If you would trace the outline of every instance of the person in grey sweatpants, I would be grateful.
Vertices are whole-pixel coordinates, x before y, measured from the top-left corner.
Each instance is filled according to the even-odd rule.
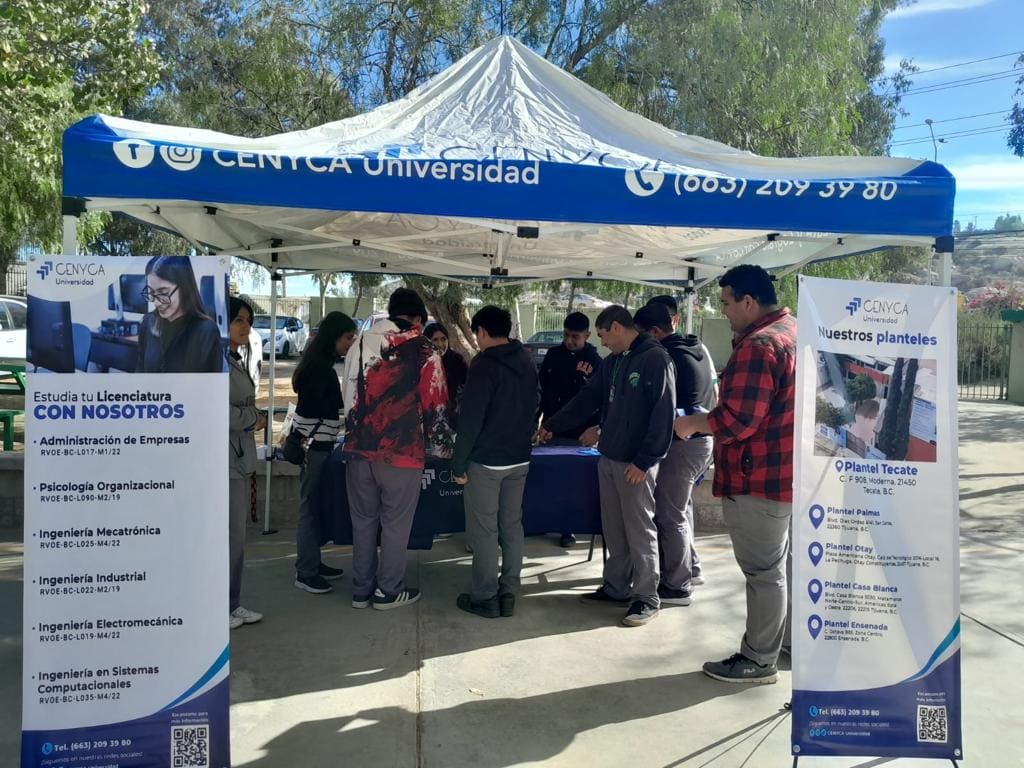
[[[472,591],[458,595],[456,603],[460,609],[487,618],[513,616],[515,597],[520,585],[523,550],[522,502],[532,448],[533,424],[539,401],[538,373],[531,356],[518,340],[509,340],[512,324],[508,310],[486,305],[473,315],[471,326],[481,351],[472,362],[459,403],[460,419],[451,465],[455,481],[464,487],[467,540],[473,552]],[[497,573],[499,547],[501,556],[500,578]]]
[[[695,481],[707,468],[712,454],[712,441],[709,435],[694,435],[685,441],[674,436],[668,454],[661,462],[655,494],[655,522],[658,532],[661,579],[658,589],[661,603],[684,605],[691,604],[696,567],[695,560],[692,493]],[[676,407],[679,415],[710,410],[716,404],[710,357],[696,336],[682,336],[674,331],[670,309],[664,302],[652,301],[635,313],[634,320],[637,327],[662,344],[672,360],[675,369]]]
[[[604,567],[604,585],[582,599],[588,602],[608,605],[627,604],[629,609],[621,621],[626,626],[642,626],[657,616],[660,608],[657,528],[654,521],[654,492],[659,463],[668,451],[672,435],[672,421],[675,414],[675,375],[672,361],[662,345],[638,331],[630,314],[624,307],[614,305],[603,310],[594,323],[603,344],[614,353],[603,361],[599,370],[570,402],[543,422],[538,436],[545,442],[558,433],[583,423],[597,408],[601,410],[598,471],[603,534],[609,555]]]
[[[748,495],[723,496],[723,514],[732,542],[736,561],[746,578],[747,613],[745,631],[741,641],[740,650],[744,657],[760,665],[775,665],[779,647],[783,645],[788,622],[787,556],[789,551],[789,533],[792,503]]]
[[[415,511],[422,485],[422,469],[398,467],[351,457],[347,464],[346,482],[353,532],[352,588],[354,607],[364,607],[370,604],[375,588],[385,595],[403,594],[409,536],[415,516],[409,512]],[[380,554],[377,545],[378,530],[380,534]]]

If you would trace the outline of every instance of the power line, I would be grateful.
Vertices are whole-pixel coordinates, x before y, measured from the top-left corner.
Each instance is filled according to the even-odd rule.
[[[1004,110],[995,111],[939,120],[933,120],[932,123],[934,125],[965,120],[985,116],[990,116],[1000,114],[1007,114],[1008,110]],[[894,127],[894,131],[908,128],[926,126],[929,124],[925,122],[909,124]]]
[[[937,140],[943,138],[951,138],[966,133],[991,129],[1001,129],[1008,124],[1009,120],[1005,120],[1000,123],[986,126],[978,126],[966,128],[941,134],[937,134],[933,137]],[[920,141],[932,141],[932,136],[921,136],[917,137],[901,139],[891,143],[897,145],[905,143],[916,143]]]
[[[957,63],[915,72],[909,74],[914,75],[920,75],[965,66],[972,64],[990,61],[1002,58],[1021,55],[1024,51],[1015,51],[1009,53]]]
[[[998,133],[1002,133],[1008,130],[1008,126],[1004,125],[1003,126],[980,129],[965,130],[965,131],[936,136],[936,140],[941,142],[947,140]],[[900,147],[920,143],[928,143],[933,140],[929,137],[925,138],[901,141],[890,144],[890,147]]]
[[[935,92],[949,89],[962,87],[1011,78],[1024,77],[1024,72],[1017,70],[1013,70],[1001,73],[997,73],[941,83],[930,86],[924,86],[904,92],[903,96]]]

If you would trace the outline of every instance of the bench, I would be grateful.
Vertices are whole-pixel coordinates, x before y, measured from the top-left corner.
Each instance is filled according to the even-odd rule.
[[[0,409],[0,421],[3,425],[4,430],[3,435],[3,450],[8,451],[13,450],[14,434],[14,417],[24,415],[24,410],[4,409]]]
[[[11,364],[0,363],[0,394],[25,394],[25,365]]]

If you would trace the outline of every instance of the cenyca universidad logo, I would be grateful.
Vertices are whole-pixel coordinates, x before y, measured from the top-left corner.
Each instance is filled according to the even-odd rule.
[[[182,171],[190,171],[197,167],[201,159],[202,149],[194,147],[172,146],[163,145],[158,149],[161,157],[166,163],[170,167],[175,170]]]
[[[664,179],[664,173],[652,170],[635,170],[627,169],[625,172],[625,182],[629,191],[636,196],[645,197],[655,194],[662,186]]]
[[[123,139],[112,144],[113,151],[118,160],[127,167],[139,169],[148,166],[153,160],[155,149],[153,145],[146,141],[139,139]]]
[[[40,278],[45,280],[50,272],[53,268],[53,265],[52,261],[45,261],[36,271]]]
[[[436,477],[435,470],[430,468],[423,469],[421,480],[421,486],[423,490],[426,490]]]
[[[854,297],[846,306],[847,311],[849,312],[850,316],[853,316],[860,307],[863,301],[858,297]]]

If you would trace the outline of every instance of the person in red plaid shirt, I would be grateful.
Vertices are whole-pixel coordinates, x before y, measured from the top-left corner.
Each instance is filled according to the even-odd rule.
[[[777,661],[785,637],[788,620],[787,561],[792,500],[794,428],[796,322],[787,308],[779,308],[771,277],[762,267],[741,264],[720,277],[722,310],[735,334],[732,354],[721,376],[719,402],[711,412],[676,418],[675,432],[682,439],[696,433],[711,433],[715,441],[713,494],[723,498],[723,510],[737,562],[746,577],[747,616],[746,630],[737,653],[721,661],[704,663],[703,672],[716,679],[739,683],[774,683],[778,680]]]

